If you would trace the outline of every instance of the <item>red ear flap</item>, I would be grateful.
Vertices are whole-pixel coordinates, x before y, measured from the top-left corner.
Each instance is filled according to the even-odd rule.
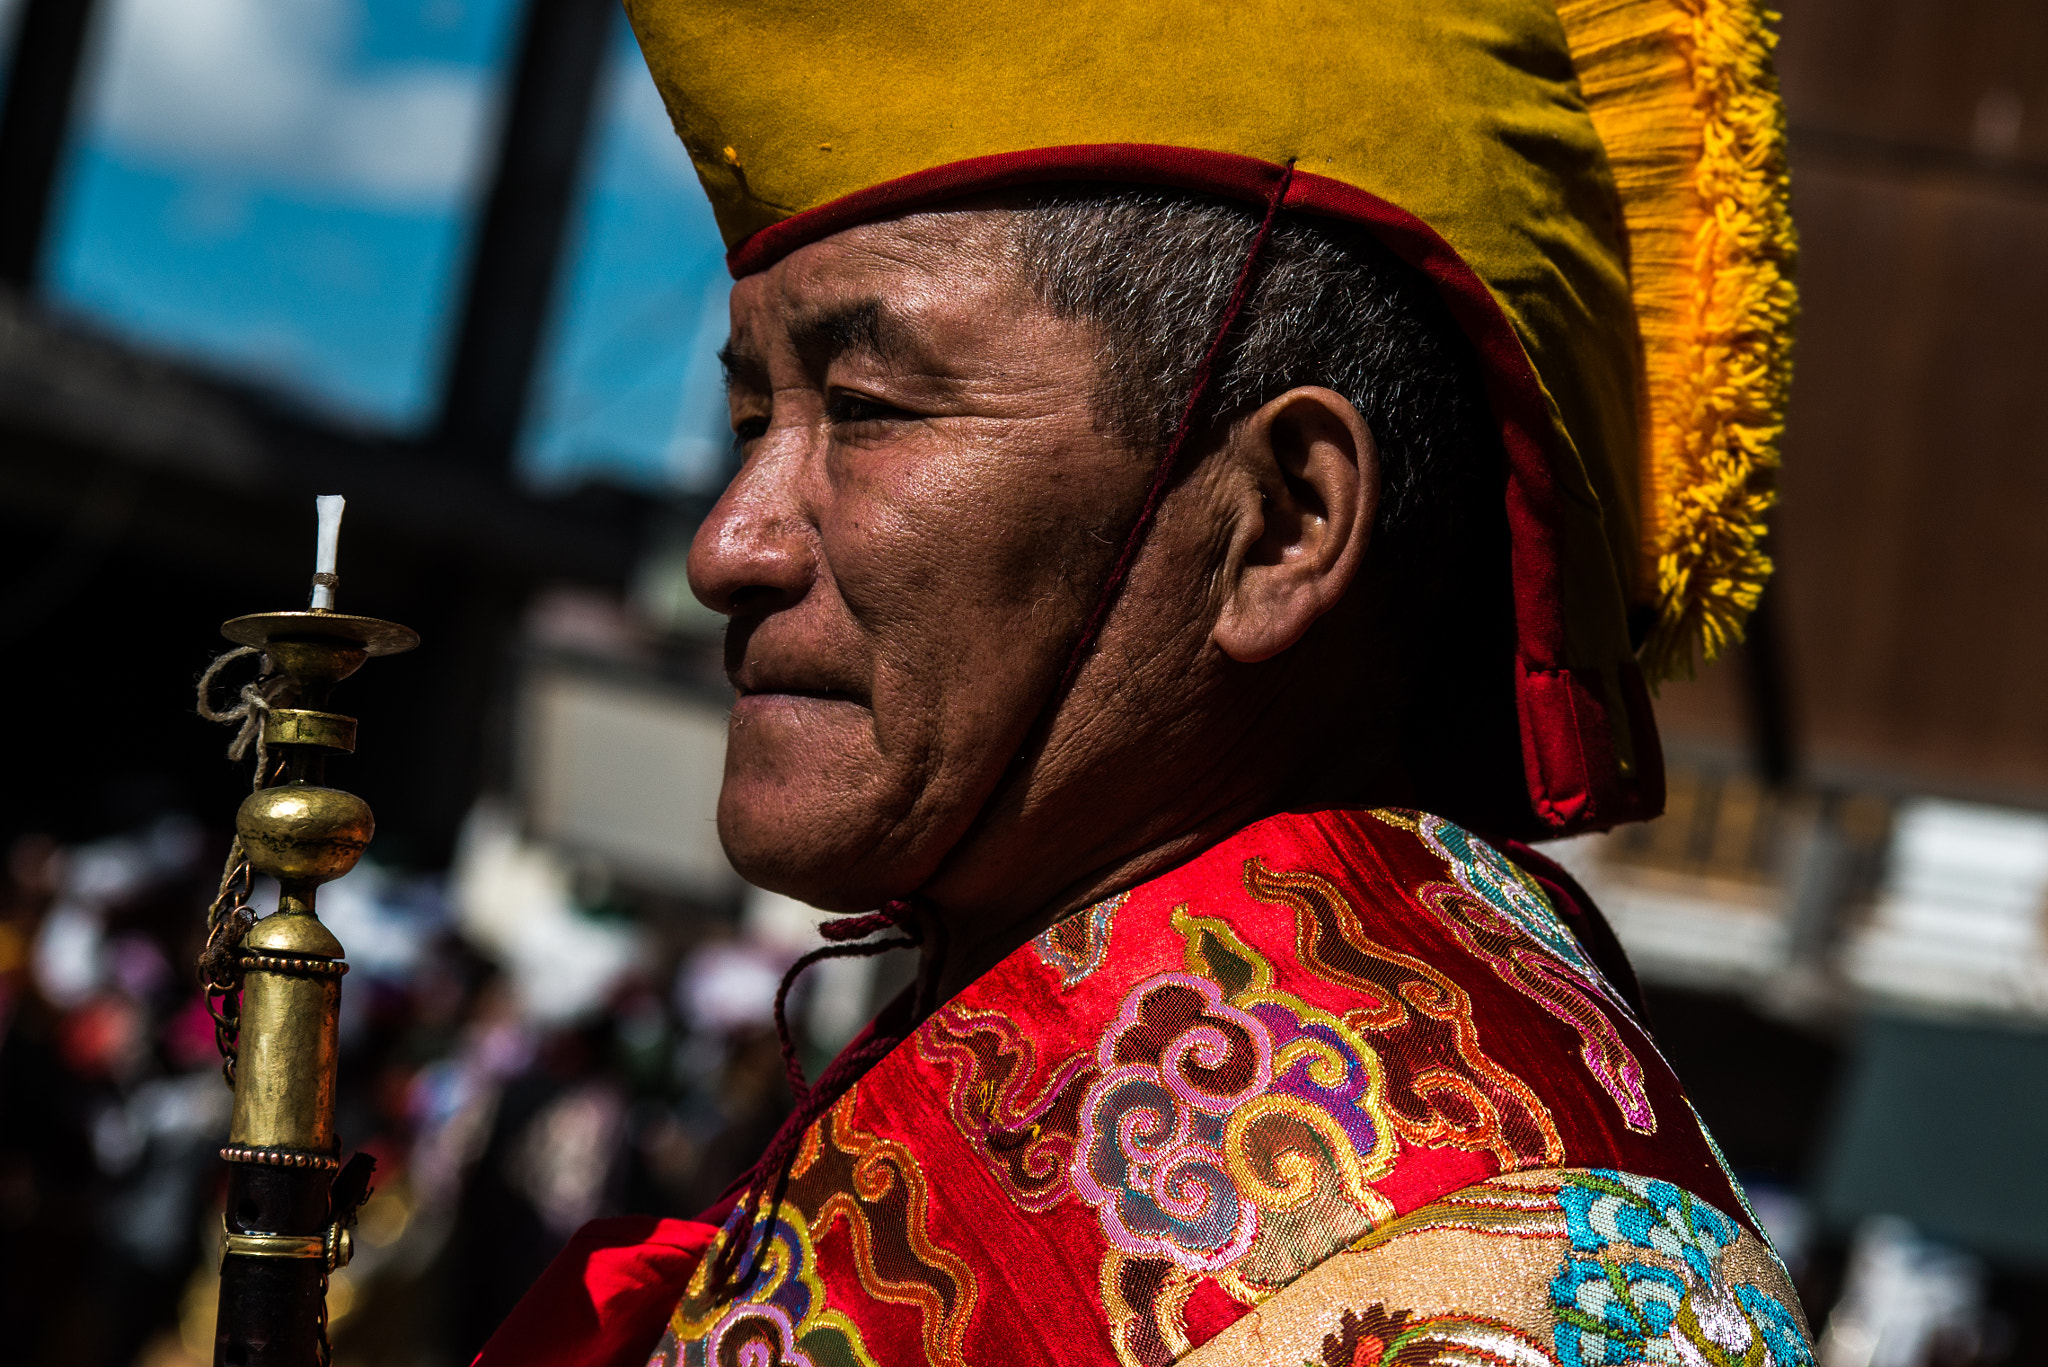
[[[1594,670],[1537,667],[1518,660],[1518,710],[1531,803],[1538,818],[1553,833],[1599,830],[1660,815],[1664,805],[1664,769],[1647,689],[1633,661],[1624,661],[1613,683]]]

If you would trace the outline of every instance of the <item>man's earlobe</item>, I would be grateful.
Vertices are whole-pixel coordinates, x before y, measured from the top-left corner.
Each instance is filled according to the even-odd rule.
[[[1341,601],[1360,571],[1381,494],[1378,451],[1369,427],[1352,403],[1326,387],[1301,387],[1273,399],[1239,425],[1231,440],[1232,453],[1257,490],[1258,507],[1245,506],[1224,567],[1223,602],[1211,638],[1227,656],[1247,664],[1275,657],[1301,640],[1315,621]]]

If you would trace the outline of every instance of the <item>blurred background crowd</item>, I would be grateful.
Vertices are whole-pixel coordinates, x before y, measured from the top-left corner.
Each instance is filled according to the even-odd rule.
[[[209,1361],[228,1093],[192,965],[246,775],[192,700],[225,618],[304,602],[315,492],[347,494],[341,606],[411,624],[426,643],[347,682],[335,704],[363,720],[361,750],[332,771],[379,814],[371,858],[319,899],[353,966],[344,991],[341,1131],[379,1161],[353,1264],[333,1280],[328,1306],[340,1367],[461,1367],[571,1229],[605,1212],[694,1213],[755,1155],[787,1105],[768,1007],[780,971],[814,940],[815,912],[740,884],[710,827],[724,737],[716,623],[687,594],[681,557],[730,460],[716,365],[726,287],[717,236],[613,0],[0,0],[0,1150],[0,1363],[172,1367]],[[1794,1268],[1827,1367],[2048,1363],[2048,559],[2048,422],[2035,392],[2048,344],[2048,10],[2029,0],[1786,0],[1780,65],[1790,109],[1805,302],[1774,584],[1744,648],[1658,699],[1671,764],[1670,812],[1658,822],[1557,849],[1597,894],[1645,978],[1653,1026]],[[909,975],[888,960],[832,962],[810,977],[794,1013],[813,1070]]]
[[[591,1217],[622,1212],[694,1215],[761,1151],[788,1106],[770,1004],[780,974],[816,937],[812,910],[766,893],[719,900],[647,892],[523,837],[511,812],[485,802],[463,824],[450,871],[407,875],[370,862],[321,891],[320,914],[348,947],[339,1123],[347,1144],[377,1157],[376,1194],[356,1234],[357,1257],[330,1282],[329,1315],[343,1363],[466,1363],[569,1234]],[[0,928],[6,1036],[0,1043],[0,1312],[12,1327],[1,1361],[77,1364],[210,1364],[223,1184],[218,1152],[230,1116],[213,1024],[190,973],[224,841],[188,815],[164,810],[113,836],[67,845],[34,833],[13,842]],[[813,1074],[909,976],[909,963],[842,959],[806,979],[793,1002],[799,1042]]]

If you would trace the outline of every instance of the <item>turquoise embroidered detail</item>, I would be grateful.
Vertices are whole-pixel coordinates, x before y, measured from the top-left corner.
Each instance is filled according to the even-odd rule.
[[[1467,892],[1492,906],[1578,976],[1601,989],[1602,994],[1627,1009],[1541,890],[1523,870],[1478,837],[1454,823],[1432,815],[1418,813],[1418,833],[1423,842],[1449,864],[1454,880]]]
[[[1669,1183],[1605,1169],[1573,1174],[1557,1194],[1566,1219],[1571,1252],[1550,1285],[1555,1347],[1563,1367],[1609,1367],[1613,1364],[1654,1363],[1662,1367],[1811,1367],[1812,1356],[1792,1314],[1780,1301],[1754,1286],[1731,1282],[1722,1259],[1741,1233],[1731,1218]],[[1657,1260],[1615,1255],[1624,1248],[1658,1256]]]
[[[1802,1364],[1811,1362],[1811,1355],[1805,1335],[1787,1307],[1766,1292],[1747,1284],[1735,1287],[1736,1298],[1762,1336],[1772,1360],[1779,1364]]]

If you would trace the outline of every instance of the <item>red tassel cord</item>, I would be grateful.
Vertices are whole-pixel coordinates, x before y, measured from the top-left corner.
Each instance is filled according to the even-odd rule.
[[[870,1067],[901,1043],[922,1012],[914,1008],[897,1032],[883,1028],[879,1019],[867,1035],[840,1053],[812,1085],[805,1076],[786,1014],[787,999],[800,975],[813,964],[831,958],[875,956],[897,948],[919,948],[927,942],[922,923],[908,902],[898,901],[875,913],[824,922],[819,932],[834,942],[804,954],[784,974],[774,1000],[774,1021],[786,1075],[796,1104],[756,1163],[733,1184],[743,1190],[728,1222],[728,1236],[711,1268],[710,1294],[723,1300],[742,1292],[760,1271],[761,1256],[770,1237],[805,1133]],[[915,992],[915,1007],[920,1009],[939,971],[936,956],[927,953]],[[756,1219],[762,1197],[773,1188],[765,1221]],[[891,929],[905,932],[891,938],[869,941],[865,937]],[[742,1255],[748,1255],[745,1273],[738,1276]]]
[[[1290,159],[1268,203],[1266,212],[1243,262],[1231,296],[1198,369],[1184,409],[1158,463],[1145,500],[1069,658],[1051,702],[1054,707],[1063,699],[1077,676],[1121,590],[1148,533],[1213,383],[1215,368],[1249,299],[1259,266],[1294,175],[1294,162]]]

